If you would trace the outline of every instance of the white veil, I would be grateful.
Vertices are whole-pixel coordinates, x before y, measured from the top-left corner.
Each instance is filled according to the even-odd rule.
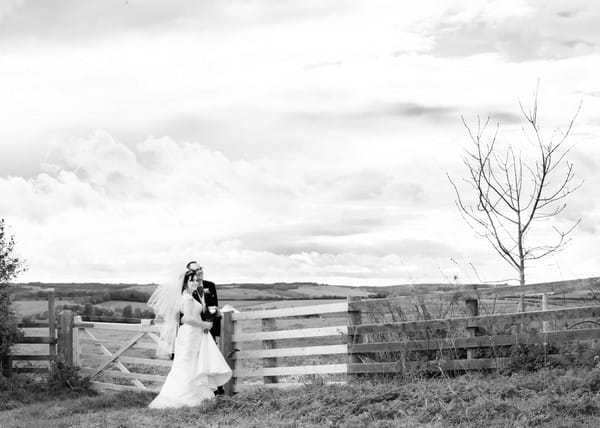
[[[181,297],[181,289],[184,274],[180,274],[179,276],[175,276],[171,279],[160,283],[148,300],[147,305],[153,308],[157,320],[162,319],[160,331],[160,339],[157,345],[156,356],[164,358],[169,357],[174,351],[175,340],[179,326],[179,317]]]

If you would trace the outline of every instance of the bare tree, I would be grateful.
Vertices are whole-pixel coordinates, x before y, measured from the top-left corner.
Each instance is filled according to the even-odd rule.
[[[456,193],[456,204],[466,222],[481,236],[488,240],[497,253],[519,273],[520,284],[525,284],[525,269],[529,262],[542,258],[563,248],[570,240],[570,234],[579,223],[580,219],[565,229],[559,229],[552,220],[566,208],[565,198],[580,187],[583,182],[574,182],[574,166],[565,158],[572,147],[565,143],[581,108],[581,102],[564,132],[557,128],[548,140],[543,136],[538,120],[538,92],[536,88],[531,109],[519,104],[526,124],[522,130],[530,144],[523,149],[533,149],[533,158],[524,155],[523,151],[510,144],[502,148],[498,142],[499,124],[489,133],[489,117],[483,124],[478,115],[476,129],[466,123],[465,118],[461,118],[472,143],[463,156],[468,175],[462,181],[467,184],[469,191],[461,191],[455,182],[447,175]],[[533,237],[530,231],[542,223],[555,231],[551,236]],[[474,196],[473,202],[469,203],[466,196]]]

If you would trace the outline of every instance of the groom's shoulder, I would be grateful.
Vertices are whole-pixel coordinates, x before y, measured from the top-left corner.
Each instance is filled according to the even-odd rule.
[[[205,280],[201,281],[207,286],[210,286],[215,287],[215,283],[211,281]]]

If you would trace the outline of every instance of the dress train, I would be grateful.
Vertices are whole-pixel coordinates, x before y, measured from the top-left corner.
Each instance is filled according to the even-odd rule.
[[[175,344],[175,355],[171,369],[158,396],[149,404],[149,408],[174,408],[186,406],[199,406],[203,401],[214,397],[214,392],[218,386],[224,385],[232,376],[232,372],[210,333],[204,333],[202,328],[184,324],[179,329]]]

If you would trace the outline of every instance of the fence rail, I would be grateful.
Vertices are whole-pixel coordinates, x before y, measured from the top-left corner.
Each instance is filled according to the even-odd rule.
[[[480,328],[520,326],[520,325],[546,321],[561,321],[586,318],[600,318],[600,306],[590,306],[565,309],[525,312],[506,314],[468,317],[414,321],[357,325],[348,327],[348,334],[357,335],[369,333],[379,332],[383,330],[391,330],[404,333],[422,331],[442,330],[471,328],[476,327]]]

